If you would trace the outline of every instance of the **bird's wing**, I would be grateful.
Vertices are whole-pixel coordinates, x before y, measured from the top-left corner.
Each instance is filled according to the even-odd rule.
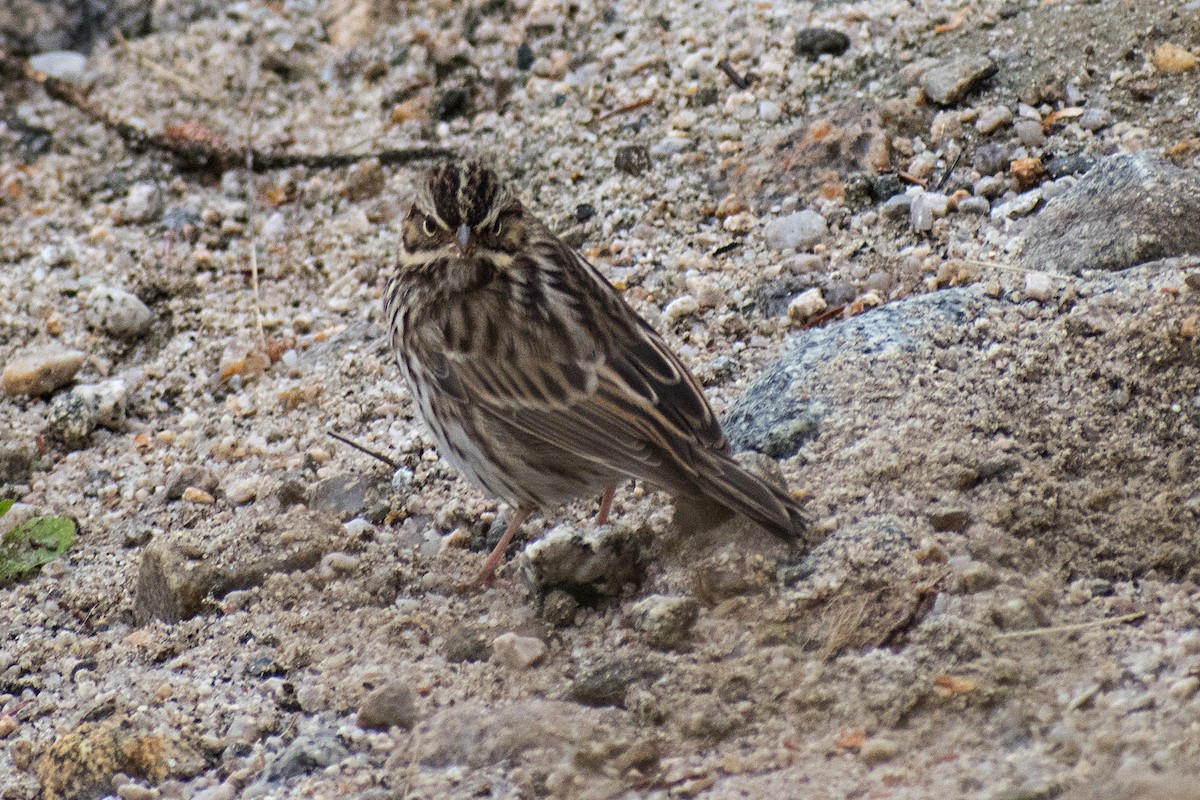
[[[631,311],[591,265],[579,258],[579,267],[602,286],[571,286],[571,298],[590,297],[592,303],[572,313],[607,315],[598,327],[576,318],[559,325],[539,326],[490,351],[448,349],[425,360],[441,390],[455,396],[496,425],[506,426],[539,442],[632,475],[668,477],[660,473],[690,472],[696,448],[725,452],[727,445],[723,434],[696,381],[655,332]],[[580,345],[580,330],[595,332]]]

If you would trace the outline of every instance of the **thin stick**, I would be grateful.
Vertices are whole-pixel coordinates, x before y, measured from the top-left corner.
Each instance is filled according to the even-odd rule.
[[[334,439],[384,463],[394,470],[398,469],[400,465],[395,461],[389,457],[336,432],[330,431],[326,434]]]
[[[737,72],[728,60],[723,58],[717,62],[716,66],[726,75],[736,88],[741,90],[745,90],[751,85],[748,76],[743,76]]]
[[[160,151],[172,157],[181,170],[219,174],[245,165],[246,155],[240,147],[225,144],[218,135],[210,134],[200,137],[171,130],[187,126],[169,126],[162,132],[151,132],[91,102],[83,88],[72,82],[50,76],[33,69],[27,60],[14,55],[4,47],[0,47],[0,79],[27,81],[41,86],[51,98],[74,108],[114,133],[133,151]],[[433,145],[418,145],[410,147],[386,149],[378,152],[315,154],[272,151],[253,151],[253,159],[259,170],[275,170],[293,167],[306,167],[310,169],[335,169],[349,166],[369,158],[375,158],[384,166],[448,157],[454,154],[449,148]]]
[[[1136,612],[1129,614],[1087,622],[1000,633],[997,638],[1023,638],[1027,637],[1068,633],[1136,621],[1147,616],[1147,612]]]

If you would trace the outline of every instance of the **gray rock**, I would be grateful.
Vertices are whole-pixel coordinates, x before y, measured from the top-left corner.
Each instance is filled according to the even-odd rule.
[[[522,581],[531,593],[541,594],[557,588],[572,594],[599,594],[603,596],[616,596],[626,584],[639,584],[643,572],[642,531],[617,526],[589,527],[583,530],[567,524],[556,527],[524,550],[517,564]]]
[[[139,297],[121,288],[103,285],[94,287],[87,297],[87,307],[85,314],[89,324],[117,339],[128,341],[136,340],[147,333],[155,321],[155,314]]]
[[[631,610],[635,628],[644,634],[647,644],[656,649],[663,650],[679,649],[686,644],[689,635],[699,613],[699,604],[691,597],[660,595],[655,594],[647,597],[635,604]]]
[[[1045,136],[1043,131],[1041,121],[1023,118],[1017,120],[1013,126],[1014,130],[1022,144],[1027,147],[1033,148],[1042,146],[1045,142]]]
[[[799,56],[815,61],[822,55],[840,56],[849,48],[851,42],[847,35],[839,31],[823,28],[804,28],[797,32],[794,42],[794,52]]]
[[[46,436],[72,450],[83,449],[87,444],[91,434],[98,426],[117,428],[124,421],[126,402],[126,385],[123,379],[116,378],[97,384],[80,385],[68,392],[54,398],[47,413]]]
[[[780,359],[763,374],[732,407],[726,417],[724,427],[735,450],[756,450],[778,459],[793,455],[803,443],[816,437],[829,405],[840,402],[840,398],[826,398],[816,395],[809,402],[798,399],[812,392],[806,377],[825,362],[850,354],[872,357],[885,350],[916,351],[926,346],[932,332],[944,326],[961,326],[969,323],[979,304],[978,292],[964,287],[887,304],[834,326],[798,332],[789,343]]]
[[[398,727],[408,731],[417,723],[417,707],[414,693],[409,685],[396,681],[390,681],[372,690],[359,706],[356,723],[359,727],[370,730],[387,730],[393,727]]]
[[[906,193],[892,196],[882,206],[881,213],[885,218],[898,221],[903,219],[910,214],[910,210],[912,205],[913,196]]]
[[[982,133],[989,134],[1010,123],[1014,117],[1011,110],[1004,106],[988,106],[981,110],[975,124],[976,129]]]
[[[952,106],[986,79],[996,72],[996,66],[988,57],[980,55],[969,55],[960,57],[930,69],[921,76],[920,84],[928,99],[941,106]]]
[[[1078,123],[1080,127],[1090,131],[1098,131],[1111,125],[1113,121],[1113,117],[1111,113],[1105,109],[1094,107],[1090,107],[1085,109],[1078,119]]]
[[[1021,263],[1026,268],[1076,274],[1085,269],[1118,270],[1150,261],[1200,251],[1200,177],[1147,153],[1107,158],[1083,176],[1076,185],[1049,204],[1026,228]]]
[[[948,210],[949,200],[947,195],[940,193],[922,191],[913,198],[910,207],[910,222],[914,230],[920,232],[927,232],[931,230],[935,219],[945,216]]]
[[[491,654],[491,645],[485,630],[475,625],[458,625],[446,637],[443,647],[443,654],[448,662],[455,663],[487,661]]]
[[[98,415],[94,407],[85,399],[69,391],[54,398],[47,412],[45,434],[50,440],[63,445],[69,450],[78,450],[86,448],[92,433],[98,425]]]
[[[825,219],[818,213],[808,208],[790,215],[773,220],[764,227],[764,236],[768,246],[774,249],[787,251],[798,250],[806,250],[818,243],[826,236],[828,229]]]
[[[967,198],[959,202],[958,207],[959,212],[965,214],[987,215],[990,210],[990,203],[985,196]]]

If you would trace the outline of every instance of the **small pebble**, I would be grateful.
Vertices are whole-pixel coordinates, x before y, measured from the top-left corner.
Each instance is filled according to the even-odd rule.
[[[627,145],[618,148],[614,161],[614,165],[617,170],[624,173],[637,176],[645,172],[651,165],[651,155],[647,147],[643,145]]]
[[[1094,132],[1109,127],[1113,122],[1113,117],[1111,113],[1105,109],[1093,107],[1086,108],[1077,121],[1081,128]]]
[[[826,310],[827,304],[820,289],[813,287],[799,294],[789,302],[787,309],[788,319],[795,324],[803,323]]]
[[[82,352],[52,345],[18,352],[6,365],[0,378],[5,394],[12,396],[24,395],[37,396],[48,394],[70,382],[83,364],[84,356]]]
[[[661,595],[650,595],[632,606],[631,613],[635,628],[644,634],[647,642],[651,647],[662,650],[674,650],[685,644],[688,636],[698,616],[699,607],[696,601],[689,597]]]
[[[966,214],[988,215],[990,209],[990,202],[984,197],[970,197],[959,202],[958,207],[959,212]]]
[[[16,718],[8,714],[0,716],[0,739],[6,738],[18,729],[19,724]]]
[[[671,321],[676,321],[682,318],[696,313],[700,307],[699,301],[690,294],[684,294],[669,303],[664,309],[664,315]]]
[[[498,663],[510,669],[527,669],[542,660],[548,652],[548,647],[542,640],[534,637],[520,636],[509,631],[492,640],[492,657]]]
[[[1156,47],[1151,56],[1151,62],[1158,70],[1169,73],[1181,72],[1193,69],[1198,64],[1198,59],[1195,54],[1170,42],[1166,42]]]
[[[988,57],[980,55],[963,56],[928,70],[921,76],[920,84],[926,95],[933,102],[942,106],[952,106],[996,71],[996,66]]]
[[[897,221],[909,216],[913,198],[912,196],[906,193],[893,196],[884,203],[881,210],[882,215],[886,218]]]
[[[859,751],[859,755],[863,762],[870,766],[876,765],[890,760],[899,752],[899,746],[895,741],[884,738],[872,738],[864,742]]]
[[[1049,300],[1054,293],[1054,282],[1049,274],[1041,272],[1031,272],[1026,274],[1024,288],[1025,297],[1041,302]]]
[[[975,124],[976,129],[981,133],[990,134],[1012,122],[1013,114],[1011,110],[1003,106],[989,106],[981,110]]]
[[[1041,122],[1023,118],[1016,121],[1013,126],[1018,138],[1024,146],[1032,148],[1043,146],[1045,139]]]
[[[110,286],[96,286],[87,296],[87,308],[85,314],[89,324],[120,340],[131,341],[138,339],[147,333],[155,321],[155,314],[139,297],[121,288]]]
[[[949,197],[943,193],[921,192],[914,197],[910,205],[910,222],[914,230],[920,232],[926,232],[932,229],[934,220],[946,215],[949,205]]]
[[[836,30],[812,27],[802,29],[797,32],[793,47],[796,55],[815,61],[822,55],[840,56],[849,48],[851,43],[849,38],[846,34]]]
[[[963,531],[970,525],[972,518],[968,510],[954,506],[946,506],[933,509],[927,513],[927,518],[935,531]]]
[[[1006,182],[1004,178],[994,175],[986,175],[978,180],[972,188],[973,195],[984,198],[992,199],[1002,194],[1006,186]]]
[[[770,123],[778,121],[782,115],[782,108],[780,104],[771,100],[760,100],[758,104],[758,114],[759,118],[766,122]]]
[[[165,202],[162,191],[157,184],[146,182],[140,182],[135,184],[129,189],[121,209],[121,221],[125,223],[138,224],[150,223],[160,219],[165,209]]]
[[[417,720],[417,706],[413,691],[407,684],[396,681],[390,681],[370,692],[359,707],[356,722],[359,727],[369,730],[387,730],[393,727],[409,730],[414,726]]]
[[[990,217],[992,221],[1025,216],[1032,212],[1042,201],[1042,194],[1040,189],[1033,189],[993,208]]]
[[[826,220],[818,213],[808,208],[790,215],[773,220],[766,225],[763,232],[767,245],[773,249],[786,251],[807,250],[825,238],[828,228]]]
[[[44,73],[49,76],[67,81],[78,82],[84,78],[86,66],[86,56],[81,52],[65,51],[49,51],[33,55],[29,59],[30,66],[34,69]]]
[[[95,405],[85,397],[73,392],[68,392],[57,396],[53,399],[47,412],[45,434],[50,440],[60,443],[69,450],[80,450],[86,447],[92,433],[99,424],[99,415]]]
[[[183,492],[181,496],[182,500],[199,504],[210,505],[215,504],[215,499],[213,495],[208,492],[196,487],[189,486]]]
[[[138,783],[130,782],[122,785],[116,791],[117,797],[121,800],[156,800],[162,796],[156,788],[144,786]]]

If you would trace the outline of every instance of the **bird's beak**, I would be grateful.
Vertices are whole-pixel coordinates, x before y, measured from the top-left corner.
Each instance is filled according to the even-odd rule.
[[[465,224],[461,224],[456,231],[456,241],[459,249],[462,253],[466,252],[470,242],[471,230],[469,226]]]

